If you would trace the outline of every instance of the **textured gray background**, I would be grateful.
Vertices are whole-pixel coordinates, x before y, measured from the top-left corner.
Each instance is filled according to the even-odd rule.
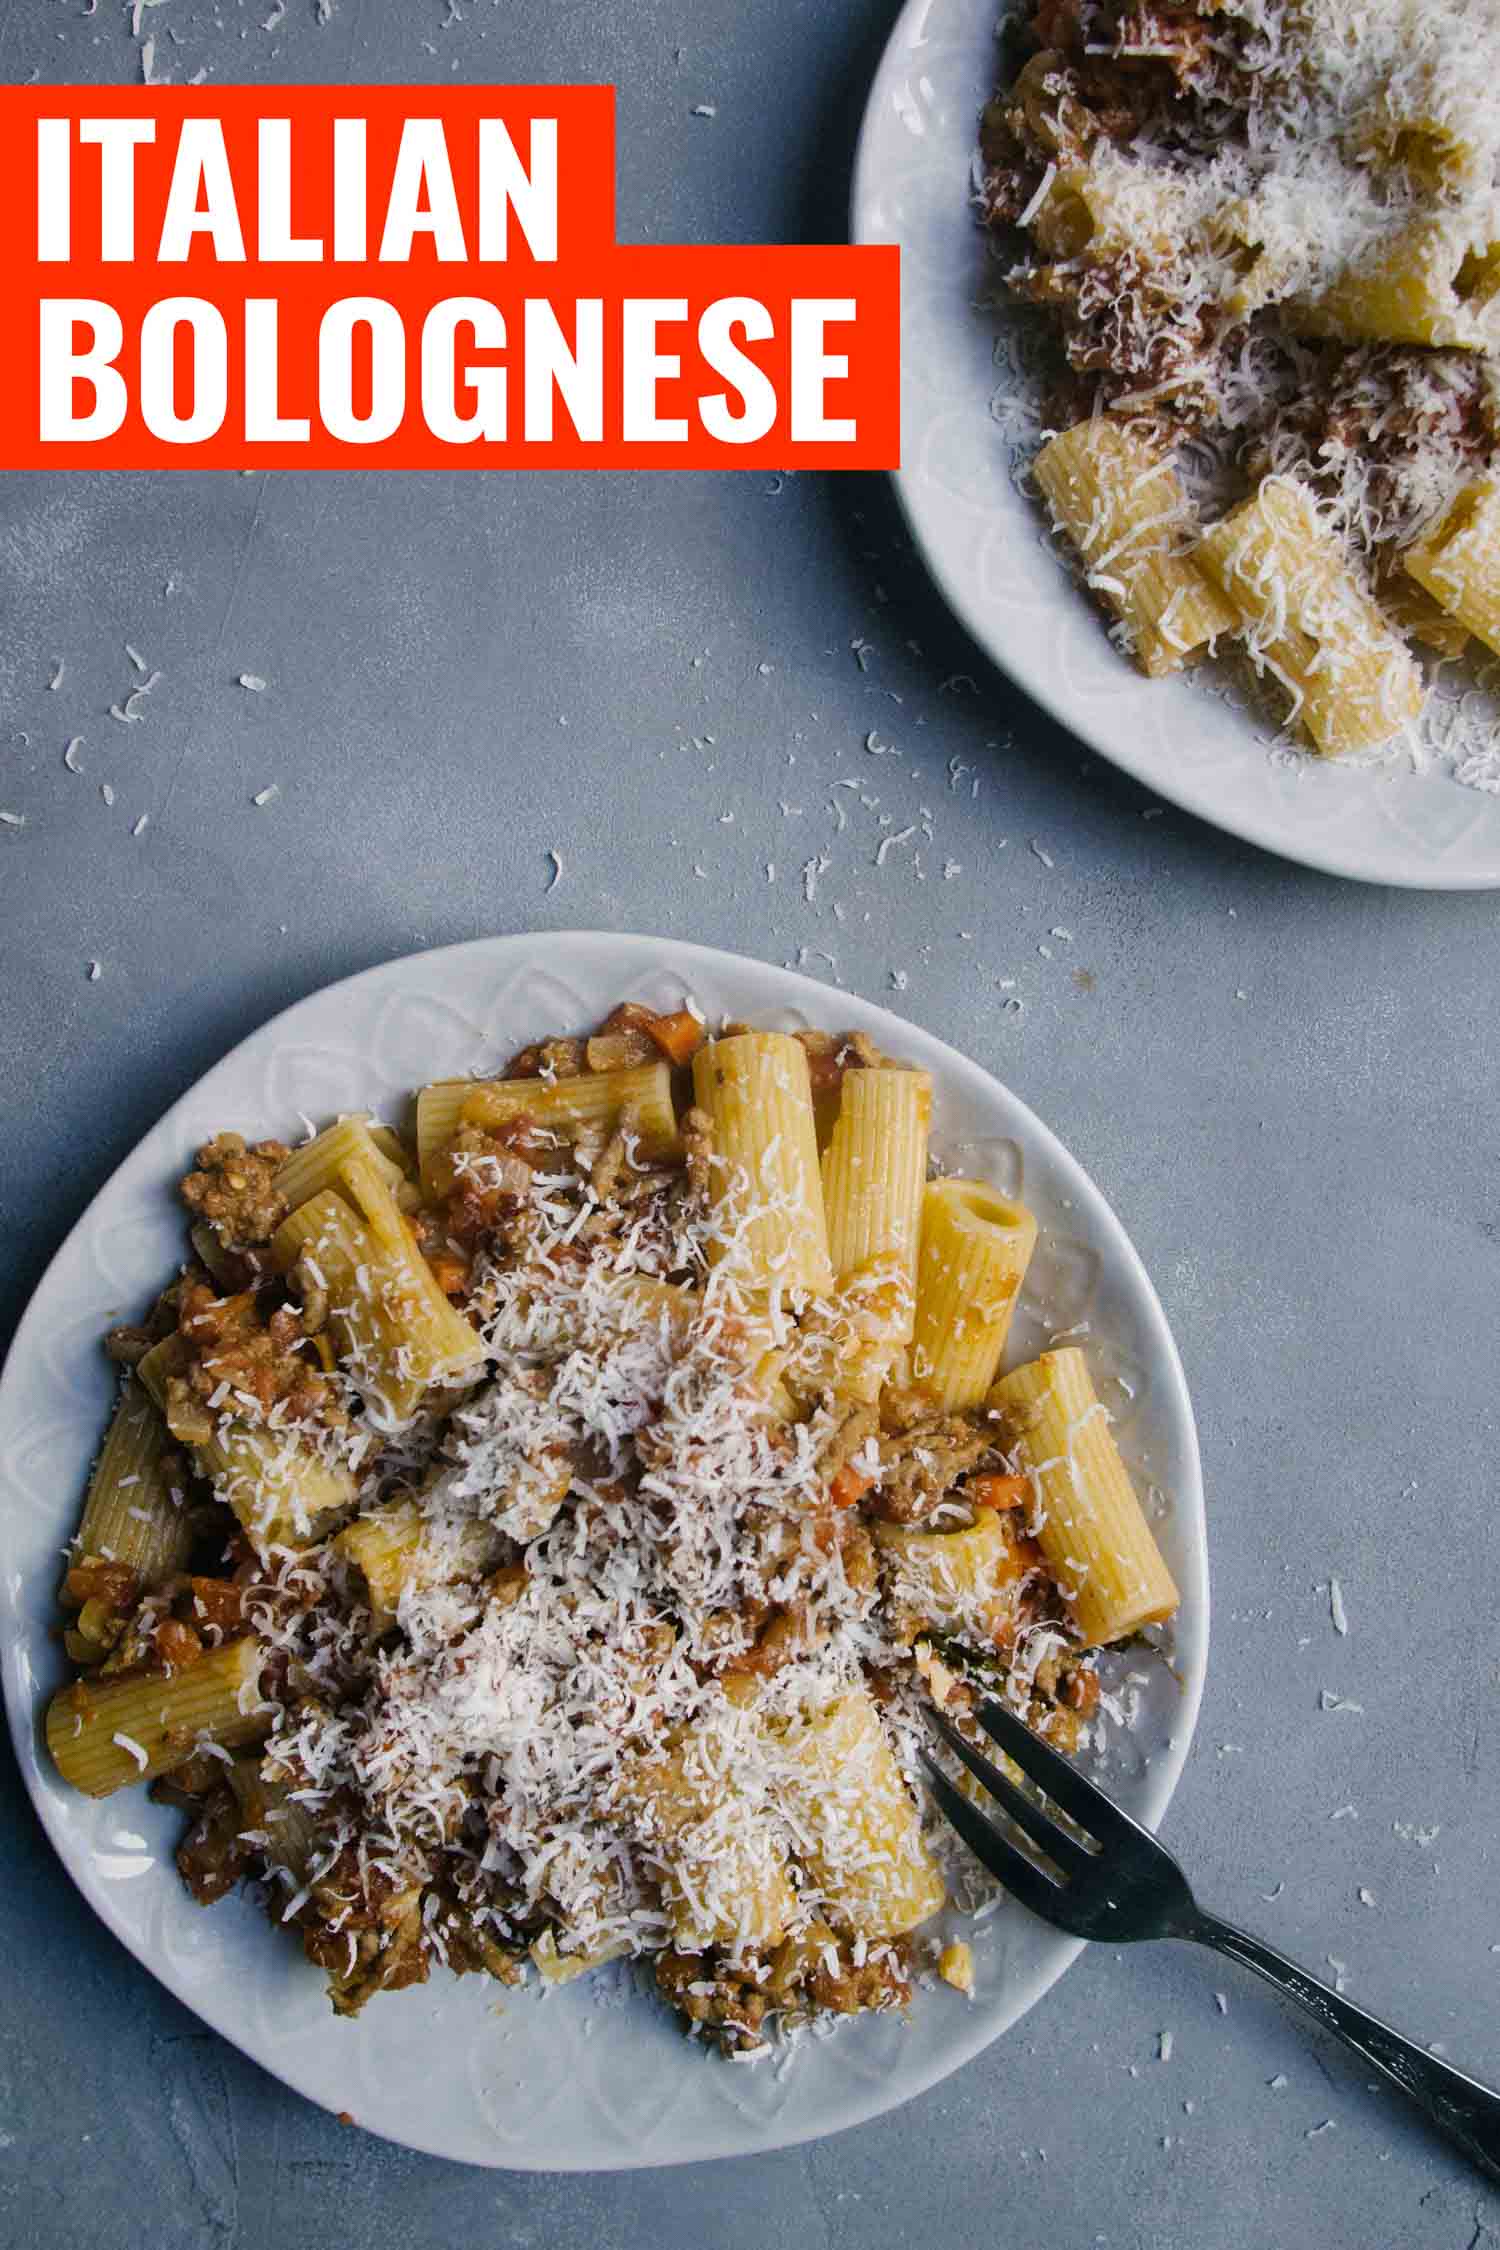
[[[414,948],[498,930],[598,925],[674,933],[806,966],[908,1013],[1004,1075],[1069,1142],[1117,1206],[1159,1285],[1186,1359],[1205,1445],[1217,1618],[1202,1731],[1167,1829],[1209,1896],[1315,1966],[1335,1956],[1353,1993],[1500,2080],[1494,1609],[1500,1176],[1496,902],[1373,892],[1288,868],[1156,807],[1025,708],[943,617],[875,478],[182,475],[8,479],[0,496],[0,805],[26,821],[1,833],[0,1341],[75,1214],[159,1111],[246,1030],[328,979]],[[1466,2250],[1500,2235],[1500,2203],[1389,2099],[1226,1965],[1164,1949],[1086,1957],[1015,2035],[908,2110],[814,2148],[710,2169],[595,2180],[481,2174],[412,2155],[339,2126],[208,2035],[90,1920],[43,1843],[6,1752],[0,1754],[0,2238],[41,2244],[515,2246],[962,2245]],[[853,127],[893,0],[456,0],[341,0],[324,28],[301,0],[268,32],[275,0],[168,0],[143,12],[161,72],[227,79],[598,79],[619,85],[621,234],[627,239],[821,239],[839,235]],[[123,0],[16,0],[0,26],[0,76],[128,82],[140,71]],[[134,678],[126,641],[163,675],[134,727],[106,715]],[[1346,1589],[1348,1638],[1331,1628],[1328,1576]],[[874,865],[882,835],[919,828]],[[803,864],[830,858],[806,900]]]

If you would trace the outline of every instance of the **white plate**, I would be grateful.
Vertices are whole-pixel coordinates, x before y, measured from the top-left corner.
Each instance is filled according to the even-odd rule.
[[[1096,612],[1046,544],[1035,509],[1012,484],[991,402],[1016,380],[1006,369],[1017,329],[1003,311],[978,312],[974,299],[993,283],[968,198],[979,113],[995,82],[999,0],[908,0],[885,49],[865,112],[854,172],[851,230],[855,242],[897,242],[902,252],[902,466],[893,481],[918,547],[953,611],[988,655],[1083,741],[1161,795],[1237,835],[1316,868],[1388,884],[1458,890],[1500,887],[1500,798],[1459,784],[1443,771],[1416,774],[1395,764],[1356,768],[1270,747],[1268,737],[1233,697],[1212,694],[1192,678],[1147,682],[1110,645]]]
[[[772,2063],[732,2066],[686,2041],[670,2012],[622,1968],[542,1996],[436,1972],[429,1986],[378,2000],[353,2023],[336,2020],[299,1946],[239,1897],[205,1911],[189,1901],[170,1862],[182,1818],[134,1789],[95,1803],[65,1789],[45,1756],[38,1721],[64,1670],[53,1635],[59,1550],[71,1532],[112,1389],[99,1338],[111,1319],[137,1314],[181,1257],[181,1216],[171,1189],[199,1143],[223,1126],[266,1136],[345,1109],[394,1110],[421,1081],[493,1064],[547,1029],[590,1027],[623,994],[669,1010],[691,993],[711,1020],[723,1012],[773,1026],[857,1027],[934,1074],[938,1148],[1029,1201],[1043,1227],[1016,1333],[1023,1351],[1083,1319],[1093,1323],[1089,1349],[1133,1468],[1167,1497],[1161,1538],[1184,1595],[1171,1673],[1156,1665],[1139,1728],[1110,1770],[1121,1799],[1153,1825],[1166,1807],[1186,1756],[1202,1687],[1208,1616],[1203,1508],[1195,1428],[1179,1359],[1149,1279],[1105,1201],[1050,1132],[984,1070],[881,1009],[750,959],[653,938],[582,933],[487,940],[389,963],[310,997],[249,1038],[176,1104],[95,1199],[52,1263],[16,1335],[0,1386],[0,1608],[6,1699],[19,1758],[40,1817],[70,1874],[107,1925],[180,2000],[292,2087],[388,2137],[451,2159],[524,2168],[614,2169],[773,2149],[860,2122],[921,2091],[981,2049],[1034,2004],[1080,1950],[1009,1903],[975,1931],[979,1986],[972,2006],[944,1987],[919,1993],[908,2023],[892,2016],[858,2019]]]

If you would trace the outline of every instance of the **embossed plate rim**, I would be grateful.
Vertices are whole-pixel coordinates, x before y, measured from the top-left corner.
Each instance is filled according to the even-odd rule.
[[[352,1068],[367,1100],[382,1101],[405,1074],[406,1056],[379,1058],[373,1040],[409,1007],[419,1028],[442,1008],[477,1063],[485,1043],[532,1035],[562,988],[582,1012],[657,981],[700,993],[711,1009],[860,1027],[933,1071],[947,1141],[993,1141],[1017,1148],[1038,1201],[1067,1215],[1061,1251],[1085,1251],[1090,1291],[1120,1303],[1108,1332],[1147,1374],[1147,1435],[1173,1491],[1168,1536],[1185,1597],[1175,1648],[1181,1694],[1153,1714],[1167,1743],[1123,1789],[1133,1808],[1154,1824],[1165,1811],[1187,1755],[1202,1689],[1208,1629],[1206,1549],[1197,1436],[1181,1362],[1146,1272],[1105,1199],[1048,1128],[981,1066],[883,1008],[786,969],[674,940],[587,931],[481,939],[380,964],[306,997],[243,1040],[174,1104],[93,1199],[50,1264],[16,1332],[0,1380],[0,1589],[6,1705],[19,1762],[43,1827],[84,1898],[143,1965],[209,2024],[296,2090],[390,2138],[443,2157],[522,2169],[610,2170],[772,2150],[863,2122],[924,2090],[977,2053],[1035,2003],[1082,1949],[1005,1905],[980,1933],[999,1952],[992,1991],[969,2007],[947,1992],[920,1992],[910,2019],[866,2018],[800,2046],[782,2083],[779,2062],[744,2070],[688,2048],[658,2005],[589,1979],[540,2001],[506,1995],[500,2020],[487,1980],[444,1978],[345,2025],[328,2014],[316,1976],[245,1901],[197,1910],[159,1856],[176,1818],[128,1793],[96,1804],[64,1791],[40,1751],[42,1691],[59,1677],[45,1564],[72,1530],[83,1477],[99,1438],[107,1392],[95,1326],[104,1300],[140,1301],[166,1264],[122,1276],[114,1260],[177,1237],[167,1186],[185,1143],[226,1118],[270,1130],[273,1070]],[[606,2051],[629,2062],[636,2085],[598,2084]],[[43,1503],[25,1480],[25,1443],[36,1448]]]

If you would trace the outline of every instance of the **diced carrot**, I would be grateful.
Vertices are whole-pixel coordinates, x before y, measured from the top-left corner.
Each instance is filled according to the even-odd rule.
[[[190,1626],[169,1617],[155,1627],[152,1637],[158,1659],[170,1674],[203,1654],[203,1643],[197,1632]]]
[[[469,1274],[466,1262],[449,1251],[439,1251],[428,1260],[431,1269],[441,1291],[448,1297],[461,1295],[468,1286]]]
[[[227,1580],[196,1575],[190,1578],[193,1614],[199,1623],[227,1631],[237,1628],[243,1623],[242,1590],[240,1586]]]
[[[704,1026],[690,1011],[683,1009],[669,1015],[650,1015],[644,1027],[667,1058],[675,1065],[683,1065],[691,1059],[704,1039]]]
[[[1019,1505],[1031,1495],[1030,1479],[1024,1475],[985,1474],[972,1479],[965,1488],[965,1495],[977,1505],[1003,1511]]]
[[[874,1486],[875,1478],[855,1468],[851,1463],[847,1462],[838,1469],[830,1483],[829,1498],[834,1508],[845,1508],[855,1504]]]

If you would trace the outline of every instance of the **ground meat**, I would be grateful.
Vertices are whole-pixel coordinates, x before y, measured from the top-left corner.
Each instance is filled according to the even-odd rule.
[[[193,1214],[211,1226],[219,1242],[229,1251],[267,1243],[287,1213],[286,1199],[275,1190],[274,1178],[291,1151],[280,1141],[268,1140],[249,1146],[238,1133],[221,1133],[198,1150],[197,1167],[180,1182],[181,1197]]]
[[[909,1948],[902,1940],[870,1946],[857,1966],[853,1947],[820,1922],[784,1942],[768,1955],[745,1953],[732,1960],[718,1952],[696,1954],[668,1950],[657,1956],[655,1967],[658,1986],[690,2023],[707,2031],[725,2051],[749,2050],[763,2045],[771,2019],[779,2014],[793,2019],[820,2013],[844,2015],[905,2006],[910,1998]]]
[[[639,1111],[637,1105],[627,1102],[622,1107],[614,1129],[590,1169],[590,1187],[601,1205],[618,1199],[627,1176],[635,1171],[630,1154],[631,1144],[639,1133]]]
[[[227,1786],[221,1786],[207,1798],[202,1810],[176,1852],[176,1865],[189,1892],[200,1905],[211,1905],[226,1896],[248,1871],[250,1849],[240,1839],[243,1817],[236,1797]]]
[[[430,1967],[430,1947],[422,1916],[421,1885],[401,1886],[373,1865],[362,1878],[356,1853],[348,1848],[316,1884],[297,1917],[306,1956],[327,1973],[330,2002],[338,2015],[353,2016],[378,1992],[399,1990],[427,1980]],[[279,1902],[273,1901],[271,1911],[279,1917]]]
[[[491,1921],[477,1921],[474,1912],[459,1901],[446,1899],[428,1927],[433,1945],[455,1974],[486,1973],[511,1986],[522,1981],[528,1956],[525,1944],[506,1942],[496,1935]]]
[[[578,1038],[553,1038],[526,1046],[511,1057],[502,1074],[506,1078],[570,1078],[583,1075],[587,1067],[586,1041]]]
[[[1478,354],[1393,345],[1329,346],[1321,352],[1315,374],[1303,382],[1278,415],[1272,432],[1250,450],[1246,465],[1252,478],[1289,469],[1333,504],[1358,549],[1397,551],[1416,539],[1459,483],[1492,464],[1500,447],[1500,404]]]
[[[820,1949],[807,1986],[814,2009],[842,2015],[904,2007],[910,2001],[911,1989],[907,1957],[904,1948],[898,1942],[872,1946],[861,1963],[856,1964],[851,1946],[838,1944],[831,1957],[827,1948]]]
[[[493,1234],[502,1220],[519,1210],[530,1190],[534,1168],[555,1160],[556,1152],[530,1116],[522,1112],[491,1129],[461,1126],[452,1143],[453,1183],[442,1206],[441,1229],[449,1242],[470,1253]]]
[[[739,1970],[716,1964],[713,1956],[665,1950],[656,1956],[654,1966],[658,1987],[690,2024],[704,2028],[725,2052],[756,2049],[764,2044],[764,2027],[772,2011],[772,2002],[755,1980],[755,1963]]]
[[[686,1186],[688,1193],[696,1199],[707,1201],[710,1195],[713,1148],[712,1126],[708,1114],[694,1105],[686,1111],[681,1120],[680,1133],[684,1156]]]
[[[107,1356],[117,1364],[133,1367],[139,1363],[160,1339],[148,1325],[123,1324],[106,1332],[104,1343]]]
[[[265,1318],[253,1291],[221,1298],[204,1282],[191,1278],[183,1283],[178,1302],[178,1325],[166,1387],[166,1417],[170,1430],[185,1444],[202,1444],[212,1436],[218,1410],[208,1404],[224,1383],[230,1387],[224,1403],[234,1414],[262,1418],[280,1404],[285,1422],[341,1427],[347,1419],[332,1383],[301,1349],[307,1338],[297,1311],[282,1305]]]
[[[129,1565],[97,1556],[83,1556],[68,1569],[62,1583],[61,1599],[65,1606],[81,1609],[88,1601],[96,1601],[112,1612],[124,1612],[133,1606],[139,1592],[136,1572]]]
[[[220,1640],[238,1631],[244,1623],[245,1586],[232,1580],[195,1575],[188,1578],[185,1606],[194,1625]]]
[[[811,1029],[799,1031],[794,1035],[807,1052],[810,1078],[815,1101],[836,1094],[847,1071],[860,1068],[901,1067],[892,1063],[865,1033],[856,1031],[835,1034]]]
[[[164,1676],[169,1676],[205,1653],[203,1641],[194,1628],[170,1615],[152,1629],[152,1639],[158,1667]]]
[[[883,1434],[880,1443],[879,1479],[867,1503],[870,1512],[889,1523],[914,1524],[926,1521],[953,1492],[958,1481],[998,1449],[995,1431],[958,1415],[941,1412],[920,1394],[888,1394],[882,1405]]]
[[[215,1795],[225,1786],[226,1774],[223,1758],[201,1751],[191,1756],[169,1773],[158,1777],[150,1786],[149,1793],[153,1801],[169,1803],[197,1814],[206,1800]]]
[[[767,1680],[787,1664],[809,1654],[820,1636],[813,1620],[811,1605],[804,1600],[791,1605],[775,1609],[757,1635],[752,1645],[734,1656],[724,1668],[725,1680]]]

